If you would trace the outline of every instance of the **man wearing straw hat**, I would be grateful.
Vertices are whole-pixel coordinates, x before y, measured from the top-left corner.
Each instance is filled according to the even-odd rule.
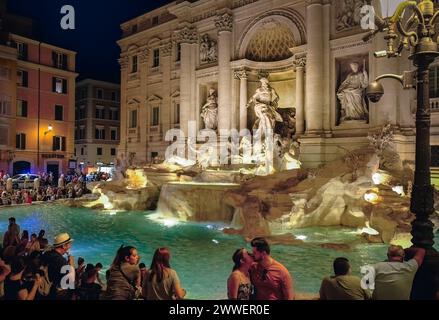
[[[73,276],[75,272],[74,267],[74,257],[69,254],[70,249],[73,241],[68,233],[61,233],[56,236],[51,250],[45,253],[43,257],[43,261],[47,266],[49,279],[52,284],[49,296],[49,299],[56,299],[61,300],[70,298],[71,291],[65,290],[68,288],[63,288],[63,281],[66,276],[66,271],[61,269],[65,266],[69,266],[68,270],[68,274],[72,273]],[[73,279],[74,284],[74,278],[69,280],[69,285]],[[67,259],[63,256],[67,254]]]

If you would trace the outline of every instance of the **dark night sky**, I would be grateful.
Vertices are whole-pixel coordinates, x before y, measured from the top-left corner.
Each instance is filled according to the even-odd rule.
[[[117,61],[120,51],[116,42],[121,36],[120,24],[172,1],[165,0],[45,0],[8,0],[8,11],[14,14],[26,16],[35,19],[37,40],[72,50],[77,51],[76,70],[79,74],[79,79],[90,78],[107,81],[120,82],[120,69]],[[75,30],[63,30],[60,26],[60,21],[63,15],[59,11],[63,5],[72,5],[75,9]]]

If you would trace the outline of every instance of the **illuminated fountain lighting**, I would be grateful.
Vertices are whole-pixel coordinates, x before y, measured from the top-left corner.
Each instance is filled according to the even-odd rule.
[[[137,169],[133,170],[129,168],[126,172],[126,173],[128,177],[128,185],[126,188],[130,190],[135,190],[145,188],[147,187],[148,180],[143,169]]]
[[[289,170],[300,169],[302,165],[302,163],[298,160],[288,153],[284,155],[284,159],[286,162],[284,165],[285,170]]]
[[[380,198],[378,194],[374,191],[369,191],[365,193],[364,198],[366,201],[372,204],[378,204],[380,202]]]
[[[110,210],[114,209],[114,207],[112,203],[110,202],[109,198],[105,194],[101,194],[100,199],[99,197],[98,202],[102,203],[104,205],[104,209],[106,210]]]
[[[362,234],[364,233],[370,235],[379,235],[379,232],[376,230],[370,227],[370,225],[368,221],[366,223],[366,227],[365,227],[361,229],[360,229],[359,233]]]
[[[385,173],[379,172],[377,172],[372,175],[373,184],[374,183],[376,185],[385,185],[390,182],[391,176]]]
[[[396,186],[392,187],[392,190],[396,193],[402,197],[406,196],[405,195],[403,186]]]
[[[146,216],[146,218],[162,225],[168,228],[171,228],[180,224],[182,222],[175,218],[166,217],[165,219],[160,213],[153,213],[155,214],[150,214]]]

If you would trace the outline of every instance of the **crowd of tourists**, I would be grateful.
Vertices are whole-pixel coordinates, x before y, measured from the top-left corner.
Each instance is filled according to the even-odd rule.
[[[0,264],[0,300],[133,300],[137,299],[154,300],[173,300],[184,299],[187,295],[176,270],[171,267],[171,252],[169,248],[156,248],[149,268],[142,262],[136,247],[130,246],[120,246],[111,265],[105,273],[105,283],[100,276],[103,267],[101,263],[86,263],[81,257],[76,260],[69,253],[75,241],[66,233],[58,234],[50,246],[44,236],[44,229],[37,234],[32,234],[30,238],[27,230],[20,231],[20,227],[11,216],[8,228],[4,235]],[[369,286],[365,286],[359,277],[352,275],[352,270],[348,259],[343,257],[336,258],[333,262],[334,275],[323,278],[319,294],[321,300],[409,300],[414,278],[419,267],[423,264],[425,249],[411,247],[405,250],[401,247],[393,245],[389,247],[386,260],[373,265],[374,279],[369,278]],[[237,250],[232,254],[233,268],[227,282],[227,295],[229,300],[292,300],[296,298],[293,277],[284,265],[272,257],[269,243],[263,238],[256,238],[251,241],[251,252],[243,248]],[[434,298],[439,299],[439,289]]]
[[[26,188],[7,189],[7,182],[8,176],[7,174],[0,177],[0,206],[16,205],[23,204],[32,204],[33,202],[50,201],[54,201],[60,199],[69,199],[81,197],[87,190],[85,182],[85,176],[81,175],[67,176],[62,176],[55,185],[51,174],[42,173],[40,176],[41,178],[37,185],[33,182],[26,183]]]

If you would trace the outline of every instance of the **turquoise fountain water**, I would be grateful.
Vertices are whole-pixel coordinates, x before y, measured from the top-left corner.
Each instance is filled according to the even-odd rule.
[[[226,299],[226,282],[232,267],[231,257],[235,249],[245,247],[250,249],[248,245],[241,237],[226,235],[221,231],[224,226],[219,224],[181,223],[177,224],[151,219],[155,216],[153,212],[130,212],[96,211],[85,209],[70,208],[55,204],[46,204],[39,206],[24,206],[0,209],[0,234],[6,230],[9,216],[15,216],[22,229],[34,234],[44,228],[50,243],[56,233],[68,232],[75,240],[71,253],[76,257],[84,257],[87,263],[102,262],[105,271],[111,263],[117,249],[121,244],[137,246],[142,262],[149,266],[154,251],[157,247],[168,246],[171,250],[171,265],[178,271],[183,287],[188,291],[188,299]],[[303,230],[296,230],[292,233],[307,242],[305,246],[272,245],[272,255],[289,269],[294,278],[296,291],[304,293],[317,293],[322,278],[332,272],[332,260],[339,256],[345,256],[352,262],[354,274],[359,275],[360,266],[385,259],[386,246],[360,243],[357,236],[352,229],[328,228],[312,228]],[[318,243],[353,243],[352,251],[344,252],[321,248]],[[436,243],[439,244],[439,237],[436,235]]]

